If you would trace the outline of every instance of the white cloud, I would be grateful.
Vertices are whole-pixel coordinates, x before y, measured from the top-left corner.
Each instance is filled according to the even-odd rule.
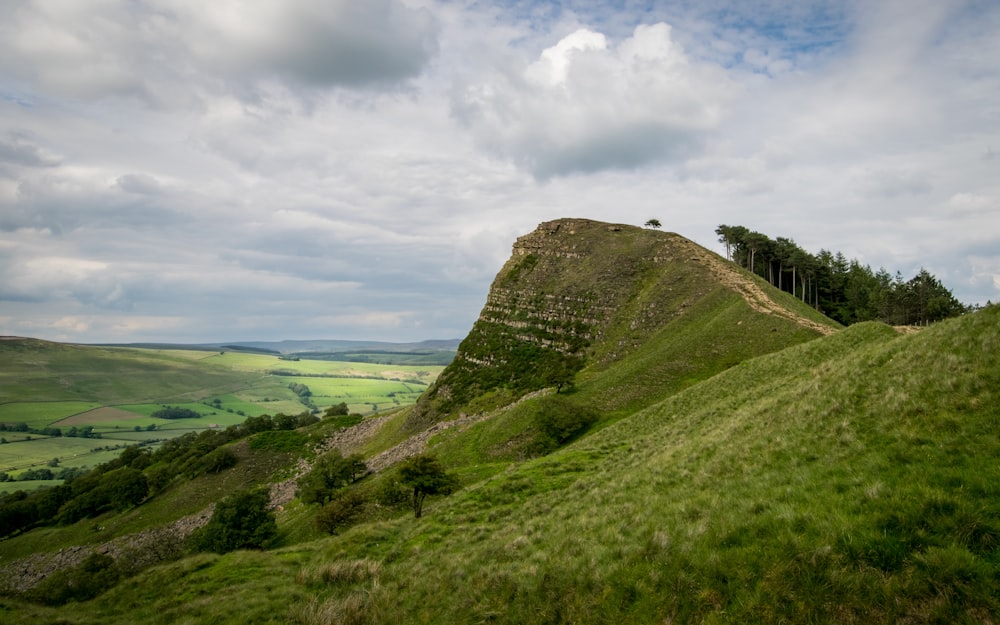
[[[718,127],[724,116],[726,104],[736,91],[723,68],[688,58],[679,44],[672,40],[670,26],[662,23],[637,27],[631,37],[610,48],[603,34],[580,29],[541,53],[539,60],[514,74],[496,71],[461,90],[453,102],[454,115],[471,130],[482,147],[518,164],[539,178],[609,169],[629,169],[695,155],[706,134]]]

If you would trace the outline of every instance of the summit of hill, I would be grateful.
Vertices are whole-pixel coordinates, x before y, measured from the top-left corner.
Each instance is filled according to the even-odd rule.
[[[469,335],[462,341],[454,360],[418,404],[408,424],[415,429],[468,410],[474,399],[477,406],[500,406],[536,389],[573,384],[576,375],[589,376],[608,371],[629,358],[644,360],[643,373],[633,377],[628,393],[617,392],[599,402],[602,408],[615,409],[651,400],[749,358],[835,331],[840,325],[710,251],[677,234],[622,224],[567,218],[543,223],[515,241],[511,256],[494,279],[485,304]]]

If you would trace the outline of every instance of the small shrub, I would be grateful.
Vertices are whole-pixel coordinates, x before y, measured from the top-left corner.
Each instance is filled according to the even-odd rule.
[[[251,449],[264,451],[287,452],[299,452],[304,449],[308,441],[308,437],[304,434],[295,431],[287,430],[278,430],[276,431],[266,431],[258,433],[249,440],[249,445]]]
[[[577,404],[562,397],[543,397],[538,403],[537,411],[533,419],[533,424],[537,432],[533,445],[534,452],[541,454],[547,453],[569,442],[583,433],[594,423],[598,420],[599,416],[595,409]]]
[[[450,494],[458,487],[458,482],[454,476],[446,472],[439,462],[435,457],[427,455],[417,455],[408,459],[401,464],[399,471],[399,479],[402,484],[412,489],[412,497],[411,501],[415,519],[422,516],[423,503],[427,495]]]
[[[314,523],[318,530],[331,534],[352,524],[355,519],[360,516],[363,511],[366,501],[363,496],[354,491],[348,491],[340,494],[322,507],[316,517]]]
[[[60,570],[47,577],[26,594],[26,598],[34,602],[50,605],[62,605],[72,601],[85,601],[93,598],[116,584],[121,577],[113,558],[104,554],[92,554],[76,567]]]
[[[217,448],[202,458],[201,467],[204,472],[216,474],[237,464],[238,459],[234,452],[228,448]]]
[[[399,507],[407,503],[410,497],[410,490],[397,479],[390,477],[383,480],[376,491],[376,501],[381,505],[388,507]]]

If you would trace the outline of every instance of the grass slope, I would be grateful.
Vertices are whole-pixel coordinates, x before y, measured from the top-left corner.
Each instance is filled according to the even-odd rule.
[[[90,602],[54,610],[0,600],[0,616],[75,624],[115,622],[320,623],[798,622],[867,623],[995,622],[1000,615],[1000,454],[1000,308],[994,307],[908,336],[898,336],[883,325],[866,324],[742,363],[543,458],[515,465],[432,506],[425,517],[365,524],[338,536],[268,552],[192,557],[148,571]]]
[[[245,376],[223,368],[199,366],[198,362],[211,355],[203,352],[171,352],[146,350],[102,348],[56,343],[30,339],[0,340],[0,357],[4,363],[0,370],[0,403],[17,402],[79,401],[98,402],[108,405],[144,399],[158,401],[180,401],[191,396],[192,389],[208,393],[215,388],[238,388],[246,384]]]

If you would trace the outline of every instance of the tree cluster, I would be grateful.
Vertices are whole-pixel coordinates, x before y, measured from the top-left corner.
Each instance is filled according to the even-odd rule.
[[[0,497],[0,538],[38,526],[73,523],[83,518],[96,516],[110,510],[124,510],[140,504],[179,481],[210,473],[218,473],[236,464],[239,458],[225,444],[265,431],[290,430],[319,421],[312,415],[305,413],[297,416],[284,415],[252,417],[239,424],[220,430],[207,430],[197,433],[191,432],[165,442],[153,452],[142,446],[131,446],[124,449],[119,457],[82,474],[77,472],[58,475],[66,480],[63,484],[30,492],[18,491]],[[48,476],[56,477],[50,469],[43,469]]]
[[[61,428],[49,426],[41,428],[33,428],[23,421],[16,423],[0,423],[0,432],[10,432],[52,437],[59,437],[102,438],[102,434],[95,432],[93,426],[85,426],[79,427],[73,426],[64,432]]]
[[[267,489],[237,491],[217,503],[209,522],[195,531],[189,539],[191,546],[200,551],[208,551],[218,553],[225,553],[239,549],[262,549],[277,535],[277,526],[275,516],[268,508],[270,498]]]
[[[338,490],[352,483],[367,472],[367,467],[360,455],[356,454],[344,457],[339,450],[334,450],[322,456],[315,462],[311,470],[300,478],[297,482],[298,491],[297,496],[305,503],[315,503],[324,504],[330,501]]]
[[[715,231],[725,248],[727,258],[766,280],[774,286],[793,295],[835,320],[845,325],[865,321],[879,320],[892,325],[922,325],[962,314],[967,310],[938,279],[924,269],[908,281],[898,271],[894,276],[882,267],[877,272],[855,260],[848,260],[842,253],[823,250],[815,255],[805,251],[792,240],[784,237],[771,238],[742,226],[720,225]]]
[[[178,407],[172,407],[168,406],[152,413],[151,416],[155,418],[175,420],[173,419],[193,419],[200,418],[202,415],[196,411],[188,408]]]

